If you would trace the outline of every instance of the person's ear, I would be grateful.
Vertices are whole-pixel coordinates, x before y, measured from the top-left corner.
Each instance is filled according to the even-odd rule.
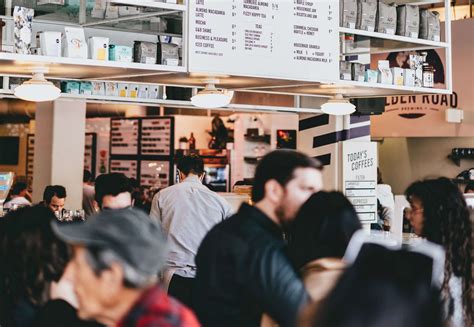
[[[123,289],[124,281],[124,274],[123,269],[120,264],[115,262],[110,265],[110,267],[100,272],[99,278],[101,282],[99,287],[101,288],[101,294],[107,295],[107,297],[113,298],[119,295],[121,290]]]
[[[284,189],[275,179],[271,179],[266,182],[264,187],[265,189],[265,197],[273,203],[278,204],[281,200],[284,194]]]

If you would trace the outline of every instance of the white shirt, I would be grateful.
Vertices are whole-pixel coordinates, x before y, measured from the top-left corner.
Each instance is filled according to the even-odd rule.
[[[26,198],[21,196],[16,196],[18,197],[13,198],[9,201],[4,204],[4,208],[7,209],[12,209],[10,208],[14,205],[27,206],[31,206],[31,204]]]
[[[194,259],[201,242],[209,230],[215,225],[231,215],[231,208],[226,200],[202,184],[198,177],[194,176],[190,176],[180,183],[169,187],[157,193],[153,199],[150,215],[151,219],[157,219],[161,224],[163,230],[168,236],[168,242],[169,252],[167,260],[168,267],[176,270],[175,274],[185,277],[191,278],[195,277],[196,267]]]

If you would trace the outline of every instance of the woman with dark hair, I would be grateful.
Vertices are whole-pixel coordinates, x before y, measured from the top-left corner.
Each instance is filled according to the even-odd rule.
[[[471,224],[468,210],[465,199],[456,185],[446,178],[439,178],[415,182],[409,186],[405,193],[406,197],[410,204],[407,217],[416,234],[425,238],[430,241],[443,246],[446,252],[446,257],[441,296],[444,302],[446,320],[449,322],[449,326],[471,326]]]
[[[345,269],[345,265],[342,259],[351,238],[354,233],[361,228],[361,224],[354,208],[341,192],[318,192],[309,198],[300,210],[294,221],[288,248],[288,254],[295,267],[301,274],[310,295],[314,301],[319,301],[329,292]]]
[[[74,297],[66,282],[62,280],[70,255],[69,247],[56,237],[52,230],[50,223],[56,219],[54,213],[45,206],[35,206],[12,211],[0,220],[0,327],[28,327],[32,326],[41,327],[56,327],[94,326],[95,323],[89,323],[78,320],[75,309],[70,303],[74,302]]]
[[[31,208],[25,208],[10,212],[1,220],[0,225],[1,234],[0,253],[1,262],[0,267],[0,293],[2,297],[2,303],[0,322],[1,326],[14,326],[18,327],[31,326],[38,310],[48,302],[51,284],[59,280],[69,259],[68,247],[54,235],[49,224],[55,217],[52,211],[45,207],[36,206]]]

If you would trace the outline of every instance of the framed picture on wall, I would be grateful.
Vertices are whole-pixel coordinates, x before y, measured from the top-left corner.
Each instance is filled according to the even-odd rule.
[[[297,135],[296,130],[283,130],[279,129],[278,131],[277,129],[277,149],[295,149],[296,151],[297,145]]]

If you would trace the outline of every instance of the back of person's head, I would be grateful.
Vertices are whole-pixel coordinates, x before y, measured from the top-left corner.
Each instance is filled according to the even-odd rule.
[[[83,183],[90,183],[92,180],[92,175],[90,171],[86,170],[84,170],[83,173]]]
[[[400,250],[396,251],[389,250],[379,245],[371,244],[363,246],[355,262],[343,275],[335,287],[323,302],[314,307],[315,311],[311,312],[302,322],[301,326],[338,327],[443,327],[439,290],[432,286],[432,258],[419,253]]]
[[[178,159],[177,165],[177,169],[183,174],[187,176],[190,174],[201,176],[204,172],[204,162],[202,158],[198,155],[196,154],[191,154],[182,157]]]
[[[127,192],[131,195],[133,191],[133,188],[128,177],[121,173],[109,173],[107,174],[103,174],[97,177],[95,183],[95,200],[99,205],[102,209],[103,199],[106,196],[116,196],[122,193]]]
[[[265,186],[268,181],[272,180],[276,180],[283,188],[287,183],[293,179],[295,170],[299,168],[313,168],[318,170],[322,170],[322,166],[320,162],[315,159],[311,158],[304,154],[293,150],[275,150],[264,156],[257,166],[252,191],[252,200],[255,204],[265,198]]]
[[[47,204],[51,203],[51,199],[55,196],[62,199],[67,197],[67,195],[65,187],[60,185],[48,185],[50,186],[46,186],[46,187],[43,194],[43,201]]]
[[[11,190],[10,193],[12,195],[19,195],[24,191],[28,189],[28,187],[27,183],[22,182],[18,182],[13,185]]]
[[[306,264],[314,260],[331,257],[336,258],[342,258],[353,234],[362,227],[357,214],[352,205],[342,193],[338,192],[325,192],[321,191],[311,196],[301,208],[292,225],[290,241],[288,250],[290,258],[298,270]]]
[[[0,220],[0,256],[1,260],[0,269],[0,294],[12,304],[21,299],[28,301],[34,305],[44,305],[49,298],[51,282],[59,280],[69,259],[69,251],[67,245],[56,237],[53,232],[50,223],[56,218],[50,209],[41,206],[23,208],[10,212]]]

